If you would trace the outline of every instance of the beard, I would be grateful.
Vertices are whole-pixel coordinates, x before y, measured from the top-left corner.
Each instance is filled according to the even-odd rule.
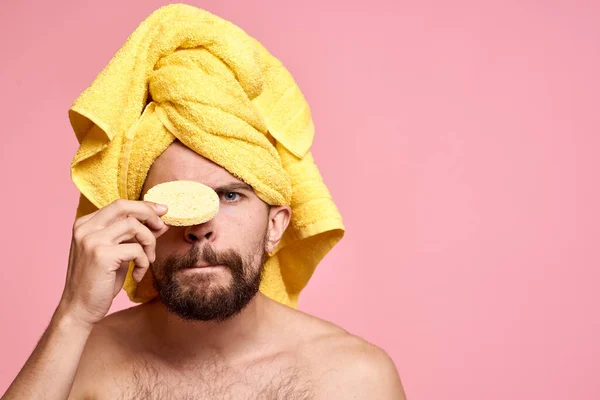
[[[153,285],[158,293],[158,298],[168,310],[185,320],[196,321],[225,321],[240,313],[258,292],[261,281],[267,255],[264,249],[267,233],[266,231],[259,244],[245,258],[232,249],[218,253],[208,244],[201,249],[195,245],[183,256],[171,255],[163,261],[151,264],[151,269],[153,273]],[[189,275],[179,272],[196,267],[200,260],[210,265],[221,265],[227,270],[216,273],[201,273]],[[232,277],[230,286],[223,286],[211,282],[228,270]]]

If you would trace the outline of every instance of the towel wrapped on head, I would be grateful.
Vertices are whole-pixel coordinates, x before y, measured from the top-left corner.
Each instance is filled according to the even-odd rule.
[[[237,26],[206,11],[188,5],[174,4],[158,9],[142,22],[91,85],[77,98],[69,112],[70,121],[80,145],[71,164],[71,178],[81,193],[77,218],[103,207],[120,198],[138,200],[151,165],[176,139],[197,153],[223,167],[236,177],[252,186],[257,196],[270,205],[289,205],[292,209],[292,219],[277,249],[267,260],[260,290],[272,299],[296,308],[298,296],[322,259],[343,236],[344,230],[342,219],[314,162],[310,149],[315,134],[309,107],[288,70],[258,42]],[[144,302],[156,297],[150,271],[138,285],[132,278],[133,261],[123,286],[132,301]]]

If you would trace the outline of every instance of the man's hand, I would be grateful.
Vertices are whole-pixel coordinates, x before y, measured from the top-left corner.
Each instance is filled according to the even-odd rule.
[[[160,210],[155,203],[140,201],[117,200],[104,208],[78,219],[74,223],[66,282],[62,297],[50,324],[31,355],[3,397],[4,400],[45,399],[66,399],[69,395],[83,350],[94,325],[107,314],[114,298],[122,287],[131,260],[135,261],[134,279],[139,282],[155,258],[156,239],[169,229],[160,218],[167,210]]]
[[[130,260],[134,261],[136,266],[133,275],[134,281],[139,282],[147,271],[151,262],[155,261],[156,239],[169,229],[160,218],[168,210],[159,208],[157,204],[143,201],[118,200],[95,212],[77,219],[74,224],[67,275],[64,291],[57,311],[63,315],[67,315],[76,322],[92,327],[107,314],[114,299],[119,292],[124,282]]]

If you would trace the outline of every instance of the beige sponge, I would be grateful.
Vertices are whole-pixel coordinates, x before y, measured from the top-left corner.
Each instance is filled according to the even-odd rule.
[[[157,185],[148,190],[142,200],[168,205],[168,212],[161,217],[165,224],[175,226],[189,226],[204,223],[212,219],[217,213],[219,209],[219,195],[211,188],[198,182],[192,181],[179,180],[175,181],[165,182]]]

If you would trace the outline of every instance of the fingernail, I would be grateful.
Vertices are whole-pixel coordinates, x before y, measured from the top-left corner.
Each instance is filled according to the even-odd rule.
[[[167,211],[168,207],[165,205],[161,204],[157,204],[156,207],[157,211],[162,212]]]

